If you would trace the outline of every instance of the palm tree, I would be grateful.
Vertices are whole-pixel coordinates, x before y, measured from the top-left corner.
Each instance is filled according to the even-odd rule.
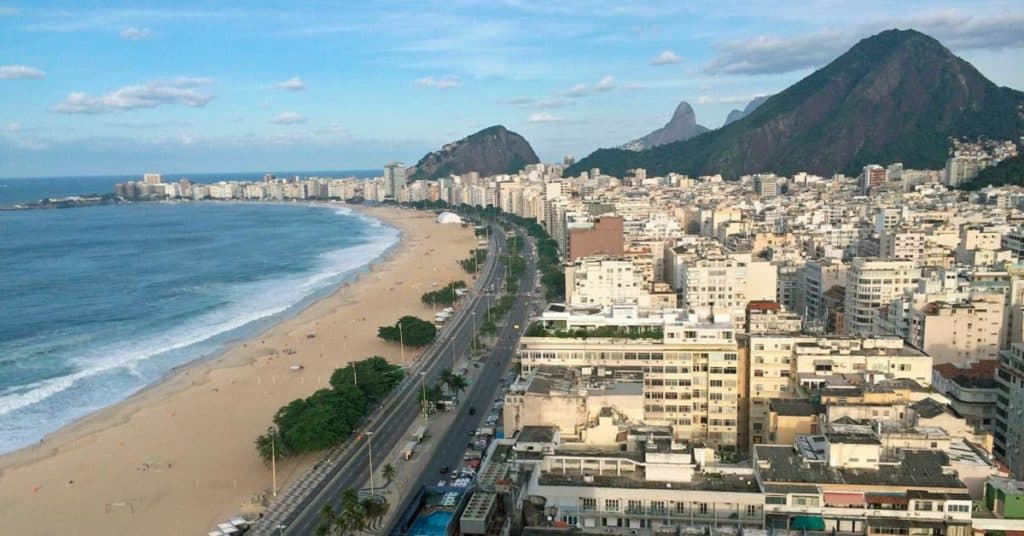
[[[460,375],[453,375],[448,382],[448,386],[457,400],[458,400],[459,396],[469,385],[465,378]]]
[[[340,520],[330,504],[326,503],[321,511],[321,523],[316,530],[316,536],[332,536],[338,533],[341,528],[339,524]]]
[[[382,473],[387,483],[392,482],[394,478],[396,473],[395,469],[392,464],[388,463],[382,469]]]
[[[442,385],[446,385],[450,384],[451,378],[455,376],[450,368],[444,368],[440,373],[438,379],[438,383]]]
[[[357,491],[351,487],[343,491],[341,498],[341,512],[340,516],[342,529],[342,533],[357,533],[366,528],[366,513],[359,499]]]

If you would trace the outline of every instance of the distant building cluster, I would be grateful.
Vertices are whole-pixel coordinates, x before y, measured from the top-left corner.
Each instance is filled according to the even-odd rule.
[[[516,348],[522,371],[504,398],[503,434],[485,467],[496,486],[481,491],[496,506],[462,528],[487,525],[497,519],[531,535],[566,528],[596,534],[626,530],[648,534],[860,534],[965,536],[976,533],[1024,531],[1024,482],[1024,431],[1024,190],[1014,186],[966,193],[950,189],[973,172],[949,172],[979,149],[993,162],[1016,152],[1015,144],[958,145],[945,170],[912,170],[899,164],[866,166],[859,177],[756,174],[731,183],[718,176],[651,175],[640,169],[616,178],[594,169],[575,177],[561,177],[562,165],[538,164],[517,174],[486,177],[469,174],[399,187],[398,201],[430,200],[493,207],[539,222],[557,244],[565,272],[565,301],[549,305],[533,319]],[[364,185],[365,198],[381,199],[380,190],[388,181],[377,180]],[[487,518],[500,509],[509,517]]]

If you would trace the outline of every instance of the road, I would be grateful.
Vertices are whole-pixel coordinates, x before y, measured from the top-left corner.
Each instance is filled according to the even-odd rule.
[[[535,284],[536,258],[529,247],[525,250],[526,268],[521,280],[518,298],[499,331],[498,341],[487,356],[477,380],[456,409],[461,413],[441,439],[434,455],[419,478],[408,490],[417,490],[423,484],[435,484],[447,476],[440,473],[442,467],[454,469],[463,463],[463,454],[467,448],[471,432],[475,431],[486,419],[493,401],[504,392],[498,381],[507,376],[518,339],[526,327],[531,314],[531,293]],[[410,505],[404,502],[396,508],[402,513]],[[471,406],[477,409],[476,415],[470,417],[468,410]],[[393,528],[389,526],[379,534],[388,535]],[[416,493],[406,493],[406,498],[411,499]],[[400,516],[394,516],[392,520],[397,521]],[[521,237],[526,238],[524,233],[520,233]]]
[[[258,525],[256,534],[310,535],[321,522],[321,512],[325,504],[338,506],[340,493],[347,488],[361,489],[369,480],[369,456],[368,443],[372,441],[372,452],[378,456],[384,456],[407,439],[408,429],[420,415],[422,385],[434,383],[441,370],[452,367],[452,352],[462,356],[469,348],[474,334],[491,300],[476,292],[459,308],[460,313],[442,333],[437,343],[409,369],[409,376],[367,421],[362,429],[373,434],[353,441],[326,466],[327,475],[281,519],[268,519]],[[469,402],[461,405],[458,411],[475,404],[484,416],[497,391],[497,381],[503,371],[507,369],[515,343],[514,338],[496,345],[477,380],[464,395]],[[504,233],[494,233],[490,255],[493,259],[479,289],[488,289],[492,283],[499,289],[503,283],[505,267],[500,259],[507,246]],[[446,435],[445,448],[454,436],[459,461],[465,448],[468,430],[479,417],[469,418],[464,413],[452,427],[460,432]],[[517,323],[523,326],[527,313],[520,298],[513,307],[510,318],[501,332],[503,337],[513,337],[510,325]],[[533,283],[535,260],[528,254],[525,283],[521,288],[528,291]],[[440,462],[434,461],[421,480],[444,464],[455,465],[451,460]]]

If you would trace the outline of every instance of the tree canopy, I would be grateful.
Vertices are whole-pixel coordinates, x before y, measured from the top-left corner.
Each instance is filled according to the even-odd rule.
[[[257,451],[264,460],[270,460],[272,451],[277,458],[320,450],[336,445],[347,439],[365,417],[371,404],[381,399],[402,380],[404,372],[401,367],[389,364],[381,357],[375,356],[334,371],[330,380],[331,387],[318,390],[309,397],[294,400],[280,409],[273,417],[273,426],[256,440]]]
[[[437,330],[433,323],[425,321],[416,317],[407,315],[402,317],[392,326],[381,326],[378,330],[378,337],[387,341],[398,342],[404,342],[404,344],[415,346],[422,346],[428,344],[434,340]]]

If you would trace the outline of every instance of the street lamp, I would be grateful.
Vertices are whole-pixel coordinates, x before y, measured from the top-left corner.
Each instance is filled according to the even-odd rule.
[[[426,421],[428,416],[425,382],[426,371],[420,371],[419,374],[421,378],[422,396],[422,408],[424,421]]]
[[[476,312],[471,310],[472,333],[472,346],[474,355],[477,351],[476,344],[477,330],[475,322],[475,316]]]
[[[398,322],[398,326],[400,337],[400,345],[401,361],[404,367],[406,364],[404,350],[404,336],[401,322],[400,318]]]

